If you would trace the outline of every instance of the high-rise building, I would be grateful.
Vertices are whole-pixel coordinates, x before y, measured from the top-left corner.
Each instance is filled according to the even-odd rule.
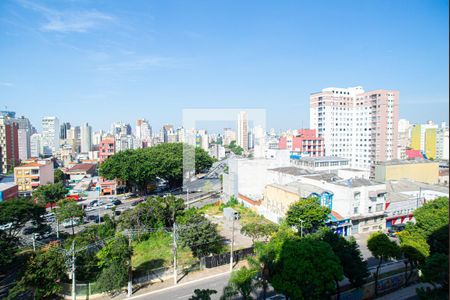
[[[231,141],[236,141],[236,132],[234,131],[230,128],[224,128],[223,143],[224,146],[230,145]]]
[[[88,153],[92,148],[92,128],[87,122],[80,127],[81,152],[84,153]]]
[[[50,155],[59,149],[59,140],[60,130],[59,119],[56,117],[44,117],[42,120],[42,139],[41,141],[44,153],[44,155]]]
[[[169,136],[174,134],[174,129],[173,125],[167,124],[161,128],[161,138],[162,142],[167,143],[169,142]]]
[[[445,160],[449,160],[449,127],[447,127],[444,121],[441,126],[437,131],[436,152],[436,158],[439,159]]]
[[[425,124],[413,124],[411,131],[411,148],[415,150],[419,150],[429,158],[436,158],[436,137],[438,125],[432,122],[433,121],[429,121]]]
[[[105,134],[103,130],[99,130],[99,131],[93,133],[93,139],[92,141],[93,145],[99,145],[103,138],[104,138]]]
[[[12,170],[15,166],[19,165],[19,155],[18,132],[18,125],[13,118],[9,117],[11,114],[5,115],[3,111],[1,116],[0,114],[0,173],[6,173],[10,170]]]
[[[115,141],[114,137],[106,137],[100,142],[99,147],[99,161],[102,162],[108,158],[109,157],[115,154],[116,151],[115,146]]]
[[[137,143],[136,147],[140,148],[147,147],[151,145],[152,133],[152,129],[150,125],[147,120],[143,119],[138,119],[136,122],[136,130],[135,135]]]
[[[238,131],[237,144],[246,151],[249,149],[248,140],[248,125],[247,114],[245,111],[241,111],[238,115]]]
[[[350,88],[326,88],[319,92],[310,94],[310,129],[316,129],[319,137],[323,137],[327,156],[336,156],[350,159],[352,168],[370,170],[372,178],[374,174],[374,166],[377,162],[391,160],[397,158],[398,129],[398,114],[399,92],[394,90],[377,90],[366,92],[359,86]]]
[[[72,126],[68,131],[68,135],[67,137],[66,144],[71,146],[73,152],[76,153],[80,153],[81,151],[81,130],[80,126]]]
[[[30,140],[30,153],[31,157],[37,158],[41,155],[43,154],[43,150],[41,146],[41,138],[42,138],[41,134],[35,133],[31,135]]]
[[[407,158],[406,153],[407,148],[410,146],[411,142],[411,125],[409,121],[405,119],[400,119],[398,123],[398,134],[397,155],[397,159],[405,159]]]
[[[18,137],[19,155],[19,159],[22,160],[26,160],[30,158],[31,156],[31,143],[30,145],[31,140],[30,139],[32,130],[30,122],[28,119],[22,116],[21,118],[16,119],[16,121],[18,125]]]
[[[62,140],[66,140],[68,137],[68,133],[71,127],[71,124],[68,122],[66,122],[60,125],[60,139]]]

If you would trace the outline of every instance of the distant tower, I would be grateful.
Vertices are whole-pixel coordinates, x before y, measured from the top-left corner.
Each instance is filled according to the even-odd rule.
[[[246,151],[248,150],[248,124],[247,113],[244,111],[240,111],[238,117],[238,139],[237,144],[241,147]]]

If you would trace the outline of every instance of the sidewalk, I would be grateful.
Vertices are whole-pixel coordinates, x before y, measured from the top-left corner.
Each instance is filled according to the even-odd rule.
[[[205,269],[200,271],[195,271],[184,276],[184,278],[180,273],[178,280],[178,285],[188,283],[188,282],[200,280],[212,276],[227,273],[229,273],[229,264],[209,269]],[[133,286],[133,295],[131,296],[136,296],[163,289],[169,288],[175,286],[172,276],[160,282],[155,282],[141,285],[141,287]],[[106,295],[93,296],[88,297],[91,299],[102,300],[111,299],[110,295]],[[247,265],[247,261],[240,261],[234,266],[233,271]],[[119,300],[124,299],[128,299],[125,292],[113,298]],[[85,297],[76,297],[80,299]]]
[[[418,299],[416,295],[416,288],[423,287],[433,287],[429,284],[425,283],[418,283],[396,291],[375,299],[380,300],[389,300],[394,299],[399,300],[414,299]]]

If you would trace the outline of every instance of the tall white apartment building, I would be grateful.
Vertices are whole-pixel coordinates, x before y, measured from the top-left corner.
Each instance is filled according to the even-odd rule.
[[[335,156],[349,159],[352,168],[370,170],[374,176],[374,166],[376,162],[395,159],[397,155],[398,131],[398,114],[399,92],[394,90],[376,90],[367,92],[360,86],[347,88],[326,88],[319,92],[310,95],[310,129],[316,129],[319,137],[323,137],[327,156]]]
[[[88,153],[92,148],[92,128],[87,122],[80,127],[81,152],[84,153]]]
[[[408,120],[404,119],[400,119],[398,122],[398,133],[397,154],[397,159],[402,159],[402,160],[407,158],[406,153],[406,149],[410,146],[411,142],[411,131],[412,125]]]
[[[246,151],[249,149],[248,136],[248,123],[247,114],[245,111],[241,111],[238,115],[238,129],[237,144]]]
[[[26,118],[22,116],[22,117],[15,120],[18,125],[18,141],[19,159],[21,160],[25,160],[30,158],[31,156],[31,147],[30,142],[31,132],[32,130],[30,121]]]
[[[230,128],[224,128],[223,143],[224,147],[225,146],[229,145],[232,141],[236,141],[236,132],[234,131]]]
[[[136,147],[140,148],[144,146],[144,145],[149,146],[151,145],[152,133],[152,129],[148,121],[144,119],[138,119],[136,122],[136,126],[135,135],[137,143]]]
[[[50,155],[59,149],[59,144],[60,128],[59,119],[56,117],[44,117],[42,120],[42,137],[41,141],[43,149],[44,155]]]
[[[448,160],[449,158],[449,128],[444,121],[441,126],[437,131],[436,138],[436,158],[439,159]]]
[[[42,135],[37,133],[33,134],[32,134],[30,138],[30,153],[31,157],[35,157],[36,158],[43,154],[43,150],[41,146],[42,145],[41,143]]]

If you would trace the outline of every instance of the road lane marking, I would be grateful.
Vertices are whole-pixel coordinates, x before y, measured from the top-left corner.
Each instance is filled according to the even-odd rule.
[[[136,299],[141,297],[146,296],[157,293],[165,291],[179,287],[185,286],[190,284],[199,282],[217,277],[219,277],[225,275],[230,274],[230,271],[227,271],[222,273],[213,275],[199,279],[183,283],[175,285],[161,289],[154,291],[149,292],[144,294],[133,296],[126,299]]]

